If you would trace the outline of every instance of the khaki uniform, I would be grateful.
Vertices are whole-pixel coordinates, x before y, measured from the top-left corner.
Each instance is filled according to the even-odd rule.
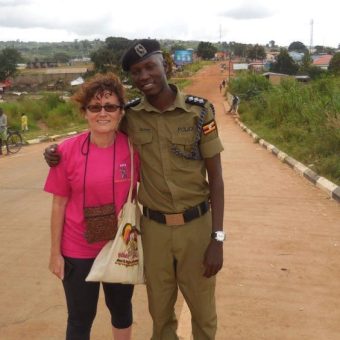
[[[208,279],[204,277],[203,257],[209,243],[212,229],[211,215],[210,211],[202,216],[180,226],[174,226],[158,223],[144,216],[142,218],[142,237],[144,249],[145,270],[150,312],[154,322],[153,340],[167,340],[178,339],[176,332],[177,322],[174,316],[174,306],[176,301],[178,285],[186,300],[192,315],[193,338],[199,340],[215,338],[217,320],[216,315],[214,294],[215,286],[215,276]],[[179,92],[176,87],[177,94],[174,104],[164,112],[160,112],[144,99],[136,105],[128,108],[125,122],[127,131],[140,154],[141,162],[141,180],[138,197],[142,205],[156,211],[166,213],[180,213],[209,199],[209,186],[206,179],[206,167],[203,159],[187,159],[181,156],[193,150],[198,121],[203,108],[198,105],[186,103],[187,96]],[[203,131],[200,137],[199,150],[203,158],[209,158],[221,152],[223,148],[218,135],[211,106],[208,102],[204,105],[208,113],[204,116]]]

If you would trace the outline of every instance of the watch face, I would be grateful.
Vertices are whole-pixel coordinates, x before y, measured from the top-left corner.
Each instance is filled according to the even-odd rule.
[[[225,239],[225,233],[222,231],[217,231],[216,233],[215,231],[214,239],[218,241],[224,241]]]

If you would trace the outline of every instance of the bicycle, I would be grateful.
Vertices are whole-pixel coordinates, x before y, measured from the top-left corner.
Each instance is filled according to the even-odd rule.
[[[13,154],[18,152],[21,148],[23,144],[23,140],[21,135],[19,131],[11,129],[8,129],[7,132],[7,138],[6,140],[7,152]]]

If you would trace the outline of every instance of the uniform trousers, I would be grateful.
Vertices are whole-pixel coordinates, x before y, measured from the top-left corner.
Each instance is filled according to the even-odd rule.
[[[179,287],[188,305],[192,318],[192,331],[194,340],[211,340],[215,339],[217,324],[215,301],[215,277],[207,278],[203,276],[204,270],[203,262],[204,254],[211,239],[211,211],[204,215],[181,226],[170,226],[153,221],[142,215],[141,222],[145,272],[150,314],[153,320],[153,331],[152,340],[176,340],[180,338],[176,335],[177,323],[174,309]]]

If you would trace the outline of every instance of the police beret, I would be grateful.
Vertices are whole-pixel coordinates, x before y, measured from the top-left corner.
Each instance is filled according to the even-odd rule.
[[[159,42],[156,40],[147,39],[143,39],[134,42],[132,46],[126,51],[122,58],[122,67],[124,71],[129,71],[130,67],[134,64],[141,61],[154,54],[158,53],[162,53]]]

